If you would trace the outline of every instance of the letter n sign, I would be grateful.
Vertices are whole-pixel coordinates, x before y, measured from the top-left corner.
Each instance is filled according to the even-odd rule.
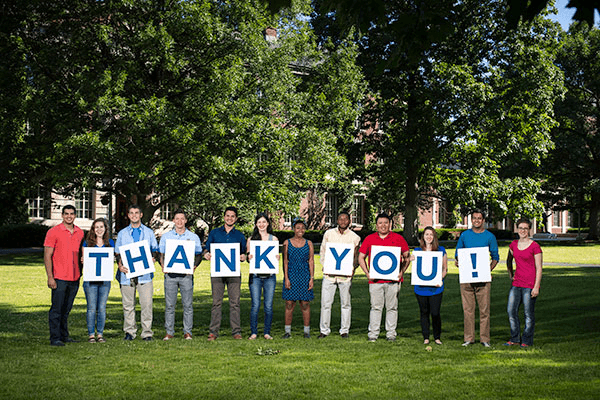
[[[252,274],[277,274],[279,270],[279,261],[277,257],[279,253],[279,241],[269,241],[251,240],[249,249],[251,257],[249,261],[250,266],[249,273]]]
[[[211,277],[237,277],[241,276],[240,247],[240,243],[213,243],[210,245],[211,257]]]
[[[114,267],[114,248],[110,247],[83,247],[83,281],[110,281],[113,279]]]
[[[443,252],[439,251],[414,251],[413,254],[415,258],[411,268],[411,285],[432,286],[442,286],[442,272]]]
[[[341,243],[327,243],[324,257],[321,261],[323,268],[323,273],[326,274],[331,275],[352,276],[354,268],[354,251],[355,247],[353,244]]]
[[[165,247],[164,268],[164,273],[193,274],[194,270],[195,248],[195,242],[190,240],[185,240],[167,239]]]
[[[372,280],[377,279],[396,281],[399,280],[401,261],[401,247],[383,246],[377,246],[375,245],[371,247],[370,258],[370,266],[369,275]]]
[[[491,282],[490,259],[489,247],[477,247],[475,248],[462,248],[457,250],[458,261],[459,265],[459,279],[460,283]]]
[[[146,274],[155,272],[155,268],[151,253],[150,246],[147,240],[132,243],[119,247],[119,252],[124,267],[125,267],[130,271],[125,275],[129,279]]]

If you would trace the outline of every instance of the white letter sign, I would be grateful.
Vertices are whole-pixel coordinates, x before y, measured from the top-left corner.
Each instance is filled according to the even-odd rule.
[[[167,239],[166,242],[164,260],[164,273],[193,274],[194,270],[195,248],[195,242],[190,240],[185,240]]]
[[[352,276],[354,268],[354,245],[349,243],[327,243],[324,258],[322,261],[323,269],[323,273],[330,275]]]
[[[150,249],[150,246],[147,240],[136,242],[119,247],[119,252],[124,267],[125,267],[130,271],[125,275],[129,279],[146,274],[155,272],[155,268]]]
[[[210,245],[211,257],[210,261],[211,265],[211,277],[236,277],[241,276],[240,247],[240,243],[213,243]]]
[[[251,240],[249,249],[251,257],[249,261],[250,267],[249,274],[277,274],[279,270],[279,261],[276,256],[279,254],[279,241],[269,241]]]
[[[399,277],[401,261],[401,247],[385,246],[379,246],[375,245],[371,247],[369,276],[371,280],[380,279],[384,280],[399,281]]]
[[[489,247],[477,247],[475,248],[461,248],[457,250],[458,261],[459,263],[459,279],[460,283],[466,283],[491,282],[490,258]]]
[[[415,258],[415,262],[413,263],[411,275],[411,285],[432,286],[442,286],[442,272],[443,252],[439,251],[414,251],[413,254]]]
[[[84,259],[83,264],[83,281],[110,281],[113,279],[114,267],[114,248],[110,247],[83,247],[83,255]]]

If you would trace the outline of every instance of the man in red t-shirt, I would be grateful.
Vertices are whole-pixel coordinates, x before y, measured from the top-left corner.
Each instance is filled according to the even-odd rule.
[[[376,221],[376,226],[377,232],[366,237],[359,250],[359,264],[369,280],[369,287],[371,307],[369,322],[368,340],[372,342],[376,341],[379,335],[383,307],[385,304],[386,312],[386,319],[385,323],[386,333],[386,337],[388,341],[394,341],[396,337],[398,294],[403,275],[410,263],[409,252],[409,248],[405,239],[399,234],[391,232],[391,218],[386,214],[382,213],[377,216]],[[400,267],[400,272],[395,280],[371,280],[366,260],[369,256],[369,262],[372,245],[396,247],[401,247],[402,260]]]
[[[44,262],[47,275],[47,285],[52,290],[51,297],[51,307],[49,313],[50,345],[63,347],[65,342],[76,342],[69,336],[67,320],[79,287],[80,270],[79,261],[79,250],[84,235],[82,230],[74,224],[76,209],[71,205],[65,205],[62,210],[62,223],[50,229],[47,233],[44,243]]]

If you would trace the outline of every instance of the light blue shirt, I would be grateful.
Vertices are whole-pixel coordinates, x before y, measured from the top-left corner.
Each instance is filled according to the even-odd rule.
[[[119,232],[115,246],[115,254],[119,254],[119,247],[139,241],[147,240],[150,246],[152,254],[158,251],[159,246],[153,231],[143,224],[140,226],[141,230],[139,240],[135,240],[133,237],[134,228],[130,225]],[[117,270],[116,279],[123,285],[131,285],[130,279],[127,278],[126,275]],[[151,282],[154,275],[152,272],[138,277],[139,284]]]
[[[498,244],[495,236],[490,232],[487,229],[480,233],[476,233],[471,229],[470,229],[463,232],[459,238],[457,243],[455,255],[455,259],[458,259],[458,249],[463,248],[488,247],[491,255],[492,260],[499,261]]]
[[[159,252],[164,255],[166,248],[166,243],[168,239],[181,240],[189,240],[195,242],[195,254],[202,254],[202,247],[201,242],[198,236],[194,233],[186,229],[182,235],[178,234],[174,228],[173,230],[169,231],[162,235],[159,246]]]

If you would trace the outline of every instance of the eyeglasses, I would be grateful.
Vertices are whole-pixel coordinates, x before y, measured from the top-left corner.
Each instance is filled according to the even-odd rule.
[[[518,230],[525,231],[527,231],[531,228],[525,227],[518,227]]]

